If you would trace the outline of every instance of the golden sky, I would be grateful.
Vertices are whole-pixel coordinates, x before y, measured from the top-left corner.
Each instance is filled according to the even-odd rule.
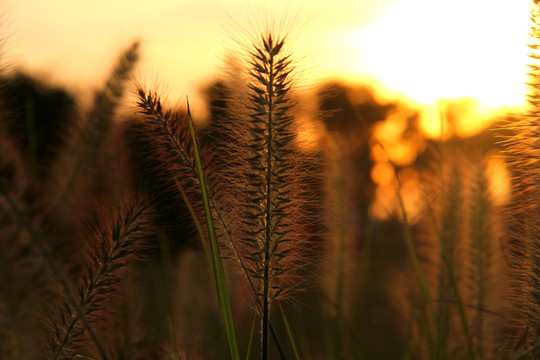
[[[477,99],[488,107],[521,104],[524,98],[529,22],[529,0],[323,0],[287,1],[147,0],[3,0],[2,8],[5,22],[3,33],[7,36],[5,51],[12,63],[80,91],[100,85],[120,51],[137,38],[142,41],[143,55],[138,74],[140,79],[149,83],[165,84],[171,100],[189,95],[195,111],[203,109],[197,94],[202,86],[209,83],[219,71],[230,45],[228,40],[234,21],[244,26],[260,13],[299,15],[295,22],[299,45],[309,68],[308,76],[314,80],[337,78],[349,81],[370,81],[384,88],[386,92],[403,94],[414,101],[433,105],[438,98],[469,96]]]

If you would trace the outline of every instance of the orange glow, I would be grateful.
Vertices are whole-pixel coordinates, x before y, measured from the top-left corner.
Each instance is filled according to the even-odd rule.
[[[381,186],[385,186],[392,185],[394,181],[394,174],[393,169],[391,165],[387,163],[376,163],[373,167],[371,171],[371,177],[374,183]]]
[[[499,154],[494,154],[488,158],[487,167],[487,171],[490,181],[490,188],[493,200],[496,205],[502,206],[509,203],[511,192],[510,176],[508,168]]]
[[[394,164],[398,166],[406,166],[412,164],[416,158],[418,151],[423,149],[424,145],[424,141],[420,135],[409,135],[404,139],[404,134],[408,126],[407,122],[409,118],[416,115],[404,106],[400,106],[388,115],[385,121],[378,123],[374,126],[374,130],[373,134],[378,143],[372,146],[373,159],[378,162],[385,162],[389,159]]]
[[[441,97],[454,97],[471,96],[492,107],[522,104],[526,70],[527,56],[529,2],[525,0],[508,1],[468,0],[445,1],[433,0],[411,0],[399,2],[379,19],[366,27],[351,31],[349,35],[350,43],[358,48],[355,69],[358,74],[368,74],[379,79],[387,88],[397,90],[422,103],[432,103]]]
[[[387,219],[389,215],[394,214],[400,216],[401,212],[396,196],[395,178],[392,167],[386,163],[377,163],[372,170],[372,179],[379,185],[376,189],[375,194],[375,200],[371,205],[370,210],[372,215],[379,219]],[[399,176],[401,184],[401,190],[400,195],[403,199],[405,210],[411,222],[416,222],[423,205],[423,196],[418,175],[413,169],[404,169],[399,172]]]
[[[421,115],[420,126],[425,135],[432,138],[441,138],[446,139],[454,135],[464,137],[473,135],[484,129],[499,113],[503,113],[504,108],[494,109],[477,102],[475,99],[468,97],[453,99],[439,99],[436,103],[431,106],[424,106]]]
[[[474,109],[467,109],[456,122],[456,134],[462,136],[470,135],[482,129],[487,119],[497,114],[497,109],[502,106],[524,105],[524,98],[529,48],[525,45],[529,42],[529,0],[506,1],[470,0],[445,1],[435,0],[404,0],[398,2],[379,18],[366,26],[344,33],[351,48],[347,71],[354,73],[357,78],[376,83],[389,97],[403,96],[423,109],[421,127],[429,137],[441,137],[441,124],[438,99],[470,97],[476,99],[479,105]]]
[[[7,37],[7,54],[22,66],[40,74],[47,73],[77,88],[85,85],[96,86],[106,73],[118,50],[136,37],[142,40],[145,51],[140,68],[140,77],[144,80],[159,78],[171,84],[169,98],[174,99],[190,94],[195,112],[202,106],[199,97],[200,86],[218,73],[228,46],[228,31],[223,31],[234,22],[245,25],[262,22],[254,16],[284,15],[294,19],[292,29],[303,36],[295,38],[309,67],[316,69],[307,75],[314,81],[335,77],[350,81],[365,81],[384,87],[388,94],[403,94],[409,99],[424,104],[434,104],[437,99],[470,96],[491,107],[523,103],[529,21],[528,0],[499,1],[487,0],[388,0],[372,2],[345,0],[330,2],[319,0],[293,5],[284,0],[270,3],[259,1],[170,1],[149,2],[119,0],[114,2],[99,0],[90,3],[65,0],[46,2],[35,0],[6,0],[3,5],[7,20],[3,30]],[[426,125],[428,133],[433,133],[436,126],[433,119]]]
[[[296,140],[299,144],[302,149],[308,152],[318,150],[321,139],[325,131],[323,124],[310,118],[306,116],[305,118],[300,118],[299,124],[297,130]]]
[[[404,117],[397,116],[397,114],[393,113],[383,122],[376,125],[375,130],[375,135],[378,140],[384,142],[394,142],[398,140],[402,133],[405,129],[406,125]]]

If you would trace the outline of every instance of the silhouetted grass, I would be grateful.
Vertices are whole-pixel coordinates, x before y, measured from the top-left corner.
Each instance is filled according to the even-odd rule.
[[[251,38],[220,87],[222,103],[209,128],[201,130],[189,110],[166,109],[158,91],[137,86],[137,103],[126,122],[136,130],[131,133],[132,148],[118,146],[126,141],[123,129],[114,119],[138,58],[139,44],[134,42],[120,57],[89,111],[76,113],[62,143],[54,133],[55,150],[47,157],[40,157],[36,118],[28,111],[23,138],[11,129],[16,121],[7,103],[0,111],[0,353],[2,359],[196,359],[201,358],[364,359],[387,352],[381,346],[397,349],[390,356],[405,359],[535,359],[540,345],[540,263],[538,167],[539,68],[534,62],[530,67],[531,88],[528,113],[505,128],[513,134],[502,143],[514,185],[506,214],[494,201],[495,190],[487,164],[494,154],[478,147],[466,150],[450,145],[455,139],[440,142],[441,155],[425,163],[398,166],[372,130],[374,122],[391,113],[394,105],[382,105],[369,121],[363,117],[372,106],[341,96],[349,107],[341,125],[329,123],[316,149],[302,147],[294,46],[287,35],[265,30]],[[375,188],[371,182],[358,182],[356,168],[371,172],[370,156],[385,160],[391,171],[397,218],[388,220],[366,219],[372,194],[358,200],[360,183],[369,191]],[[403,168],[423,175],[424,203],[414,217],[407,208]],[[171,241],[192,238],[195,232],[174,225],[193,220],[200,243],[175,254]],[[185,216],[165,225],[155,219],[164,202]],[[385,331],[377,345],[368,344],[370,326],[380,323]],[[537,5],[533,12],[533,41],[540,39]],[[254,340],[258,319],[260,342]],[[532,61],[539,60],[534,43]],[[327,119],[339,120],[338,111]],[[181,229],[172,238],[170,229]],[[401,339],[391,336],[401,330]]]

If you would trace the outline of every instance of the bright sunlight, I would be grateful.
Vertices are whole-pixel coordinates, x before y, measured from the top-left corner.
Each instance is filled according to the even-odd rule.
[[[81,83],[70,80],[81,76],[88,84],[99,83],[107,68],[99,59],[132,36],[141,36],[145,50],[138,73],[143,80],[167,79],[167,89],[172,100],[190,94],[195,109],[203,111],[199,94],[202,84],[211,80],[220,64],[217,59],[229,50],[226,45],[227,27],[261,8],[296,19],[293,26],[307,43],[303,55],[310,69],[309,78],[317,82],[334,78],[349,81],[364,81],[383,89],[386,94],[397,95],[425,105],[432,105],[440,98],[472,97],[486,106],[495,107],[523,104],[526,65],[529,8],[527,0],[504,1],[468,0],[445,1],[435,0],[337,1],[330,3],[320,1],[306,2],[228,2],[206,1],[198,4],[187,2],[161,2],[155,6],[140,2],[130,2],[128,7],[98,1],[95,6],[62,1],[47,4],[47,12],[55,16],[43,17],[44,6],[35,0],[10,1],[5,5],[8,49],[17,63],[35,73],[52,76],[77,88]],[[435,119],[422,122],[427,134],[437,134]],[[62,76],[52,74],[51,67],[64,69]],[[92,47],[84,44],[101,44]]]
[[[385,84],[388,89],[397,90],[420,102],[433,104],[439,97],[452,98],[466,96],[474,97],[481,102],[492,107],[522,104],[526,79],[527,47],[529,24],[527,20],[529,8],[527,1],[472,1],[461,0],[453,1],[405,0],[390,9],[379,19],[368,25],[351,30],[348,39],[357,50],[357,58],[349,64],[355,73],[375,77]]]

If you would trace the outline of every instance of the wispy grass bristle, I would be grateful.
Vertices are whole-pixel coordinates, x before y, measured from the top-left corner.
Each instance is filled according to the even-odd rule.
[[[511,135],[505,139],[503,144],[507,153],[507,160],[512,176],[512,183],[513,201],[508,207],[508,212],[513,220],[510,225],[511,237],[510,245],[512,254],[511,265],[512,277],[514,282],[513,287],[514,308],[512,313],[515,350],[525,351],[538,345],[540,341],[540,273],[540,207],[539,195],[540,191],[538,180],[540,174],[539,169],[540,150],[538,139],[540,132],[540,124],[538,120],[540,113],[539,101],[540,93],[540,69],[538,65],[540,60],[540,5],[536,1],[531,7],[531,49],[529,69],[529,91],[527,95],[528,106],[525,114],[518,119],[513,119],[506,125],[506,129]]]
[[[176,195],[181,201],[190,201],[188,206],[196,217],[195,221],[203,225],[205,217],[205,210],[199,180],[199,171],[196,166],[193,141],[189,129],[187,117],[169,110],[164,110],[158,95],[139,89],[139,99],[138,105],[143,117],[138,125],[138,132],[148,140],[147,150],[158,163],[153,170],[159,177],[163,178],[171,189],[171,193]],[[229,256],[235,260],[248,281],[253,292],[255,292],[255,286],[247,274],[247,267],[240,260],[239,250],[233,227],[235,219],[235,208],[231,208],[226,198],[233,194],[221,175],[220,171],[213,171],[215,166],[218,170],[220,165],[215,165],[213,161],[220,157],[214,157],[204,143],[199,148],[202,162],[201,166],[207,184],[208,198],[214,222],[223,256]],[[208,241],[208,234],[205,226],[200,225],[197,229],[204,229],[204,235],[203,241]],[[235,184],[234,177],[229,183]]]
[[[286,37],[277,37],[269,30],[255,39],[249,53],[248,100],[238,120],[245,122],[239,124],[240,134],[243,144],[239,145],[243,153],[244,164],[238,169],[242,175],[244,198],[238,202],[242,216],[239,240],[241,244],[241,261],[246,264],[250,281],[256,284],[257,306],[261,316],[261,355],[264,360],[268,357],[269,317],[272,302],[284,297],[297,285],[291,276],[302,264],[302,244],[305,240],[300,221],[303,213],[299,207],[305,189],[302,188],[297,168],[299,153],[295,146],[294,117],[292,111],[294,104],[291,98],[292,75],[293,67],[290,53],[286,52]]]
[[[130,114],[117,123],[117,114],[140,54],[138,41],[124,50],[88,111],[77,111],[75,97],[63,90],[58,122],[38,105],[38,81],[27,75],[6,75],[0,65],[0,86],[27,80],[12,109],[5,108],[0,98],[0,359],[148,359],[259,358],[360,359],[389,358],[437,360],[540,359],[540,1],[534,0],[529,90],[526,114],[516,114],[500,132],[507,138],[497,145],[488,130],[461,137],[456,117],[473,112],[452,102],[441,113],[442,128],[450,123],[451,131],[435,142],[421,127],[422,110],[396,100],[384,100],[366,87],[330,86],[335,94],[304,94],[296,38],[286,21],[267,20],[263,31],[241,28],[225,73],[207,92],[212,109],[208,121],[193,120],[189,104],[184,108],[166,107],[161,92],[138,84]],[[510,175],[490,167],[503,146]],[[512,178],[512,190],[497,188],[497,178],[505,178],[505,189]],[[438,143],[440,152],[432,158],[431,146]],[[320,125],[315,126],[321,112],[328,114]],[[500,212],[503,197],[508,211]],[[198,234],[202,247],[192,241]],[[51,123],[51,131],[40,131]]]
[[[139,200],[134,200],[120,208],[116,215],[104,213],[104,217],[101,222],[99,230],[90,238],[89,249],[89,257],[91,261],[77,288],[77,301],[87,319],[94,322],[109,298],[111,293],[117,290],[117,285],[119,281],[118,272],[137,256],[139,251],[145,248],[144,244],[139,243],[141,236],[144,232],[148,214],[147,205]],[[49,346],[48,354],[50,359],[70,359],[77,354],[83,344],[87,340],[84,325],[78,314],[69,302],[64,302],[59,309],[53,312],[54,316],[51,320],[51,328],[48,340]],[[106,354],[101,353],[102,358]]]

